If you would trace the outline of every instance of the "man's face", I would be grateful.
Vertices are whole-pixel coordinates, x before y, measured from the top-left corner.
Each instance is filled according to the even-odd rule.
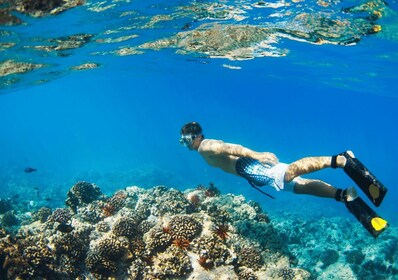
[[[190,150],[191,150],[195,149],[195,143],[198,138],[198,136],[197,135],[189,134],[184,135],[184,133],[179,140],[180,144],[186,147]]]

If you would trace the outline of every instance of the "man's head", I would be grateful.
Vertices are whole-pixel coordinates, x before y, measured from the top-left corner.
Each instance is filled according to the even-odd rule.
[[[204,136],[202,133],[202,129],[198,122],[192,122],[185,124],[181,129],[181,133],[180,144],[184,145],[185,146],[191,150],[197,150],[201,142],[204,138]]]

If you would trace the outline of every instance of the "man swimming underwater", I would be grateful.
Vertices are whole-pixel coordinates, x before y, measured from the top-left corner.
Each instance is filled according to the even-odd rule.
[[[226,143],[220,140],[206,139],[198,122],[190,122],[182,127],[180,142],[190,150],[197,151],[209,165],[219,168],[226,172],[245,178],[255,188],[262,191],[256,187],[270,186],[279,191],[290,191],[297,194],[307,194],[321,197],[332,198],[344,203],[350,211],[375,238],[388,227],[388,223],[377,215],[357,194],[355,188],[340,189],[320,180],[303,178],[299,176],[330,167],[341,168],[355,181],[376,206],[380,205],[387,191],[385,187],[365,168],[361,162],[354,157],[353,153],[349,151],[333,156],[306,157],[289,164],[279,162],[278,158],[271,152],[257,152],[236,144]]]

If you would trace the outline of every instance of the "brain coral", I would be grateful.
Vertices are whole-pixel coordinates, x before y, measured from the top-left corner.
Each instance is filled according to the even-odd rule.
[[[117,265],[116,261],[113,261],[108,259],[101,256],[96,252],[92,252],[90,251],[87,256],[86,261],[85,259],[85,264],[89,272],[91,272],[95,278],[102,279],[103,279],[103,275],[105,277],[110,276],[115,273],[116,273],[117,269]]]
[[[260,251],[252,247],[243,247],[239,252],[238,257],[238,261],[239,265],[244,266],[245,266],[254,270],[258,270],[262,265],[263,263]]]
[[[63,208],[59,208],[55,210],[54,211],[50,217],[49,216],[49,221],[54,222],[65,224],[69,222],[72,216],[69,210]]]
[[[162,279],[166,277],[177,276],[183,276],[187,274],[192,271],[191,263],[186,251],[185,251],[174,246],[170,246],[165,252],[159,254],[156,261],[154,265],[154,269],[153,276]]]
[[[135,235],[137,231],[137,223],[138,225],[137,219],[136,219],[130,216],[126,217],[122,217],[117,220],[113,226],[112,231],[115,236],[122,236],[131,237]]]
[[[278,275],[280,277],[284,280],[293,280],[295,276],[295,273],[293,269],[289,268],[283,268],[279,270]]]
[[[194,247],[194,251],[200,255],[204,255],[208,260],[214,263],[214,265],[219,266],[227,263],[229,258],[232,261],[230,252],[228,246],[219,238],[213,235],[211,236],[203,236],[198,239],[196,243],[192,245]]]
[[[202,228],[201,224],[196,221],[193,217],[185,215],[177,215],[172,218],[169,222],[170,234],[171,232],[172,239],[187,240],[191,240],[198,234],[199,234],[202,229]]]
[[[99,199],[102,193],[101,192],[99,188],[99,187],[94,184],[82,181],[77,183],[69,190],[67,194],[67,198],[65,202],[67,206],[71,207],[71,208],[76,214],[77,210],[77,207],[93,202],[95,200]]]
[[[37,220],[38,220],[43,223],[47,221],[48,218],[52,213],[51,209],[46,207],[42,207],[37,211],[32,214],[32,220],[36,221]]]
[[[119,266],[123,264],[121,261],[126,255],[128,251],[129,243],[126,237],[117,237],[113,235],[108,235],[100,239],[94,247],[93,249],[88,252],[85,262],[87,268],[92,274],[98,278],[101,278],[101,276],[110,276],[116,273]]]
[[[240,271],[238,275],[239,279],[240,280],[258,280],[258,277],[249,269],[244,269]]]
[[[56,253],[59,255],[65,255],[74,259],[74,260],[78,260],[82,259],[85,255],[85,254],[88,249],[87,243],[84,242],[84,239],[79,236],[69,233],[65,234],[63,234],[54,239],[55,249],[56,247]]]
[[[152,252],[159,252],[163,251],[171,244],[172,240],[172,236],[161,227],[159,226],[155,226],[146,233],[144,237],[146,243],[149,251]]]
[[[111,235],[109,235],[99,240],[97,245],[95,249],[101,257],[102,257],[113,260],[117,260],[121,258],[126,252],[128,248],[129,244],[128,240],[126,238],[122,237],[118,237]]]
[[[153,189],[153,194],[155,198],[155,202],[156,208],[152,214],[159,215],[164,215],[169,214],[173,215],[178,214],[192,213],[194,210],[194,208],[190,202],[188,201],[183,193],[177,190],[171,189],[169,190],[164,187],[157,187]]]

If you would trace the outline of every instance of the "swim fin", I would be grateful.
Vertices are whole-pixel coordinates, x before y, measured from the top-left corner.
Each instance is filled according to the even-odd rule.
[[[345,173],[357,184],[368,197],[376,207],[380,206],[388,190],[358,159],[353,156],[348,152],[343,152],[342,154],[347,160],[344,169]]]
[[[388,226],[388,222],[379,216],[378,216],[376,212],[367,205],[360,197],[356,197],[353,201],[346,201],[345,204],[348,209],[357,219],[369,232],[375,238],[379,236]]]

